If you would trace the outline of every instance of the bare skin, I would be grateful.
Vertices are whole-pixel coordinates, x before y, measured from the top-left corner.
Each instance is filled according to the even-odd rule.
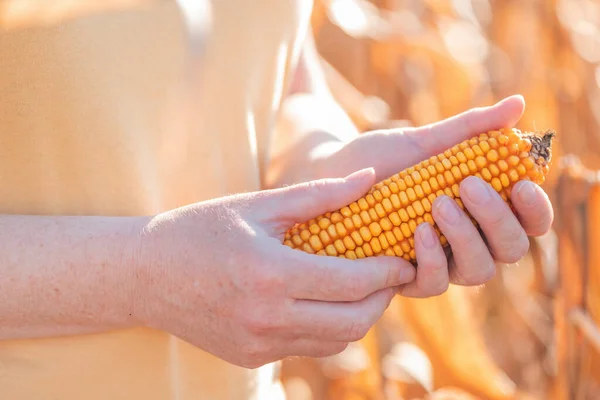
[[[550,229],[553,219],[553,210],[547,195],[539,186],[529,182],[521,182],[515,185],[511,198],[517,212],[516,216],[497,193],[484,181],[475,177],[470,177],[461,183],[461,198],[465,206],[478,222],[487,240],[487,244],[464,212],[445,196],[434,202],[432,214],[440,229],[447,238],[452,250],[452,256],[447,258],[435,233],[428,224],[422,224],[417,231],[415,241],[418,265],[416,281],[403,286],[401,295],[411,297],[428,297],[438,295],[446,291],[450,283],[467,286],[477,286],[488,282],[495,274],[497,263],[509,263],[518,261],[528,252],[528,236],[544,235]],[[422,160],[437,154],[474,135],[494,129],[514,126],[522,116],[525,104],[521,96],[512,96],[492,106],[477,108],[436,123],[421,127],[372,131],[346,139],[324,134],[309,136],[306,142],[298,145],[314,149],[311,153],[284,154],[278,162],[292,164],[301,162],[297,157],[311,157],[304,165],[312,165],[313,169],[281,169],[290,172],[272,176],[272,185],[280,185],[300,179],[343,176],[353,170],[372,166],[377,174],[376,181],[382,180]],[[304,108],[304,102],[300,101],[295,109],[288,112],[290,119],[301,119],[309,112]],[[320,144],[311,143],[318,140]]]
[[[146,326],[169,332],[232,363],[252,368],[290,356],[324,356],[339,353],[348,343],[362,338],[386,309],[395,294],[423,298],[445,292],[450,282],[463,285],[480,285],[493,277],[496,261],[517,261],[528,249],[526,234],[537,235],[547,232],[553,217],[546,194],[530,182],[517,185],[512,196],[517,212],[515,217],[500,197],[474,177],[462,183],[463,202],[482,226],[489,248],[464,213],[445,197],[435,202],[433,215],[452,246],[453,256],[448,260],[430,227],[421,225],[416,236],[418,271],[401,258],[385,257],[351,260],[312,255],[281,245],[284,232],[294,223],[340,207],[363,195],[374,182],[471,134],[515,121],[519,114],[518,101],[513,99],[493,107],[471,112],[439,124],[400,133],[375,132],[359,137],[317,162],[318,170],[333,176],[355,169],[359,171],[346,178],[324,178],[282,188],[214,199],[145,218],[0,216],[0,321],[0,339],[8,339],[97,332],[110,329]],[[362,168],[374,164],[379,172]],[[341,168],[333,172],[325,168]]]
[[[282,234],[293,222],[305,220],[355,200],[375,182],[483,130],[515,125],[523,111],[524,101],[516,96],[490,108],[478,109],[432,125],[414,129],[380,130],[359,135],[347,116],[332,99],[319,72],[316,52],[308,39],[297,73],[297,81],[281,109],[283,129],[295,130],[302,140],[294,145],[293,151],[275,156],[267,177],[268,191],[225,197],[189,206],[147,218],[35,216],[0,216],[0,339],[16,339],[100,332],[115,329],[144,326],[167,331],[239,366],[254,367],[289,356],[324,356],[339,353],[351,342],[362,338],[384,311],[395,294],[422,298],[443,293],[450,282],[463,285],[478,285],[492,278],[496,261],[514,261],[526,254],[525,233],[536,236],[547,232],[552,221],[552,208],[545,193],[537,186],[525,183],[516,187],[512,198],[518,215],[514,217],[498,196],[478,186],[476,179],[468,179],[462,184],[463,201],[482,226],[490,247],[459,211],[457,218],[451,218],[452,202],[436,201],[433,215],[452,246],[453,256],[448,260],[427,225],[419,228],[416,237],[419,272],[403,259],[383,257],[354,261],[306,254],[281,245]],[[348,180],[342,178],[359,170],[364,170]]]
[[[378,181],[441,152],[465,139],[489,130],[515,126],[523,114],[526,103],[521,96],[511,96],[492,106],[476,108],[433,124],[415,128],[382,129],[359,134],[333,100],[319,66],[319,57],[314,48],[313,38],[309,36],[303,50],[297,82],[292,93],[282,108],[283,129],[291,131],[298,139],[288,152],[284,152],[275,158],[268,179],[268,184],[275,187],[295,182],[331,177],[342,177],[360,168],[373,167]],[[445,254],[434,231],[426,224],[420,226],[415,236],[418,267],[416,280],[402,287],[400,294],[410,297],[429,297],[444,293],[451,284],[477,286],[486,283],[495,276],[497,264],[516,262],[528,253],[528,236],[542,235],[549,231],[553,220],[553,210],[547,195],[539,186],[527,181],[516,184],[510,198],[517,212],[514,215],[498,194],[485,181],[471,176],[462,182],[460,189],[462,202],[482,227],[483,237],[461,210],[445,196],[434,203],[432,215],[449,242],[452,252],[450,258]]]
[[[145,298],[149,299],[140,313],[150,326],[169,331],[229,361],[251,367],[295,355],[319,357],[339,353],[351,342],[361,339],[384,312],[399,286],[414,280],[415,270],[407,263],[393,257],[365,260],[355,263],[349,260],[311,255],[282,246],[283,234],[294,222],[341,206],[365,191],[374,183],[374,172],[368,169],[356,173],[345,179],[326,179],[269,191],[225,198],[177,210],[160,216],[149,224],[145,240],[158,246],[149,246],[147,271]],[[162,249],[175,249],[182,245],[181,257],[172,258],[173,250],[161,255]]]
[[[414,268],[402,260],[390,257],[358,261],[313,256],[281,245],[285,229],[294,222],[342,205],[363,193],[374,183],[374,171],[367,169],[343,179],[326,179],[275,190],[226,197],[192,205],[149,218],[27,217],[0,216],[2,250],[0,257],[0,274],[3,289],[0,295],[0,339],[26,338],[98,332],[110,329],[145,326],[167,331],[232,363],[251,368],[292,355],[323,356],[339,353],[351,342],[362,338],[385,310],[399,286],[414,280]]]

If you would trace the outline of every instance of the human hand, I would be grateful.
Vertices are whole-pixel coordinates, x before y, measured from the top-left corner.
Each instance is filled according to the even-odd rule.
[[[326,179],[274,190],[229,196],[184,207],[156,216],[144,228],[139,276],[139,311],[142,321],[148,326],[169,332],[233,364],[252,368],[289,356],[322,357],[342,352],[349,342],[361,339],[387,308],[398,286],[414,280],[414,267],[402,259],[385,257],[353,261],[307,254],[281,245],[285,231],[296,222],[341,206],[361,195],[375,182],[373,170],[366,169],[343,179]]]
[[[526,254],[529,245],[528,236],[542,235],[549,230],[553,219],[553,211],[548,197],[539,186],[527,181],[519,182],[512,191],[511,200],[516,211],[516,215],[495,191],[484,181],[476,177],[469,177],[460,184],[460,195],[464,205],[481,227],[482,235],[456,203],[446,196],[438,198],[432,208],[432,215],[440,230],[448,240],[452,252],[449,257],[445,253],[435,232],[429,224],[422,224],[415,233],[415,243],[418,267],[416,280],[403,286],[401,295],[412,297],[426,297],[440,294],[446,291],[450,283],[469,286],[483,284],[495,276],[496,262],[509,263],[516,262]],[[504,127],[513,127],[520,118],[524,109],[524,102],[521,96],[513,96],[491,107],[477,108],[451,118],[424,127],[371,131],[360,136],[321,162],[321,173],[326,176],[334,176],[365,167],[375,167],[378,182],[431,156],[436,155],[466,139],[480,133]]]

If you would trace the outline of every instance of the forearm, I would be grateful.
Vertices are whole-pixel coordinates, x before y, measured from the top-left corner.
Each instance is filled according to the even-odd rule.
[[[132,326],[136,322],[135,305],[135,238],[142,225],[137,218],[23,216],[1,215],[0,220],[0,340],[89,333]]]

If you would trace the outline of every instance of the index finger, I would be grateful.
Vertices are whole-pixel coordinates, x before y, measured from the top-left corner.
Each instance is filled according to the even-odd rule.
[[[314,255],[290,248],[289,252],[297,252],[293,258],[293,262],[289,263],[287,274],[292,283],[288,294],[295,299],[338,302],[347,301],[357,301],[365,298],[371,294],[383,289],[401,285],[412,281],[416,275],[414,266],[400,257],[380,256],[351,260],[333,256]]]

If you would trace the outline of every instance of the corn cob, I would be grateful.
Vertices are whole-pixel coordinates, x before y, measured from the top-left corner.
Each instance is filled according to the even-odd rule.
[[[554,132],[536,133],[522,132],[516,129],[500,129],[478,135],[374,185],[363,197],[340,209],[331,211],[307,221],[296,224],[286,232],[283,243],[292,248],[319,255],[334,256],[352,259],[383,255],[400,256],[416,265],[414,234],[420,224],[426,222],[431,224],[437,233],[443,247],[448,247],[448,242],[437,226],[431,215],[432,206],[437,196],[446,195],[453,199],[469,216],[474,225],[479,226],[465,208],[460,198],[459,185],[464,178],[474,175],[488,182],[512,208],[510,197],[512,187],[520,180],[528,180],[542,185],[549,170],[551,159],[551,144]]]

